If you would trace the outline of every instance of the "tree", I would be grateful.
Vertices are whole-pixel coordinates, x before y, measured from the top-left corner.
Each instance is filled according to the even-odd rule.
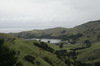
[[[59,44],[59,47],[62,48],[63,48],[63,43]]]
[[[33,64],[34,64],[34,60],[36,60],[36,58],[34,56],[28,55],[24,57],[25,60]]]
[[[47,42],[50,43],[50,41]]]
[[[17,61],[17,57],[15,57],[16,53],[15,51],[10,49],[2,44],[4,44],[4,39],[0,39],[0,66],[14,66],[14,65]]]
[[[89,40],[85,40],[84,42],[86,45],[86,47],[90,47],[91,46],[91,42]]]
[[[22,66],[24,65],[20,62],[19,62],[15,64],[17,65],[15,66]]]
[[[97,38],[97,40],[100,40],[100,35],[98,35]]]

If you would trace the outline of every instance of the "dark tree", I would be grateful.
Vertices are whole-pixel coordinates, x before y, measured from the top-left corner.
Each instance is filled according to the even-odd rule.
[[[97,62],[93,65],[96,66],[100,66],[100,62]]]
[[[35,63],[39,66],[40,64],[40,62],[38,61]]]
[[[90,47],[91,46],[91,42],[89,40],[85,40],[84,42],[86,45],[86,47]]]
[[[61,48],[63,48],[63,43],[62,43],[58,46]]]
[[[43,59],[48,63],[53,66],[52,63],[48,57],[44,57]]]
[[[50,41],[47,42],[50,43]]]
[[[45,43],[43,42],[39,42],[41,43],[34,43],[34,45],[45,50],[53,53],[54,49],[50,47]]]
[[[97,38],[97,40],[100,40],[100,35],[98,35]]]
[[[2,39],[0,39],[0,66],[14,66],[14,65],[17,61],[17,57],[15,57],[16,53],[15,51],[10,49],[7,47],[2,44],[4,44],[4,40]]]
[[[15,64],[17,65],[15,66],[22,66],[24,65],[20,62],[19,62]]]
[[[34,64],[34,61],[36,58],[30,55],[28,55],[24,57],[25,60],[33,64]]]

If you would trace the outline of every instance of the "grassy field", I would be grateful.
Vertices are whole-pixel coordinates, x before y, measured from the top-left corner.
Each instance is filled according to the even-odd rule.
[[[62,66],[66,66],[66,64],[62,61],[56,57],[56,55],[47,51],[43,50],[43,49],[38,47],[33,44],[37,42],[38,41],[26,40],[25,40],[17,38],[17,39],[13,41],[14,40],[9,40],[4,42],[6,43],[4,45],[9,47],[9,48],[13,49],[18,53],[20,50],[20,54],[15,56],[19,57],[18,58],[18,62],[20,62],[24,65],[22,66],[38,66],[37,62],[41,63],[40,64],[39,66],[57,66],[55,65]],[[27,56],[25,55],[30,55],[36,58],[33,65],[32,63],[31,63],[25,60],[24,61],[24,56]],[[51,64],[44,60],[44,57],[46,57],[50,60]],[[11,36],[10,38],[12,38]]]
[[[41,48],[36,46],[37,45],[33,45],[36,43],[40,43],[39,41],[31,40],[26,40],[19,38],[16,37],[12,35],[4,34],[0,34],[0,38],[2,35],[3,39],[4,37],[5,39],[4,45],[10,48],[10,49],[14,49],[16,52],[16,56],[18,57],[18,61],[16,62],[20,62],[24,65],[22,66],[69,66],[65,63],[63,62],[65,61],[60,60],[54,53],[50,52],[47,51]],[[85,62],[86,63],[90,63],[92,64],[96,62],[100,62],[100,42],[93,44],[92,45],[92,46],[88,48],[76,51],[78,52],[77,59],[79,61]],[[54,51],[59,50],[67,50],[68,52],[72,51],[70,49],[82,47],[85,45],[81,44],[64,44],[63,48],[60,48],[59,45],[52,44],[48,43],[46,43],[48,46],[54,49]],[[34,63],[32,63],[28,61],[27,61],[23,58],[26,56],[29,55],[35,58]],[[47,61],[43,58],[48,58],[49,61]],[[14,40],[12,39],[15,38]]]
[[[83,62],[91,63],[100,62],[100,42],[96,43],[91,46],[92,47],[82,50],[77,51],[79,52],[78,59],[79,60]]]

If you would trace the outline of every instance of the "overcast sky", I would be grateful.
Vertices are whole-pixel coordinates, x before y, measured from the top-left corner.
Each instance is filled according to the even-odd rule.
[[[100,19],[100,0],[0,0],[0,27],[26,27],[41,28],[58,27],[73,27],[77,25],[79,25],[85,23],[89,21],[98,20]]]

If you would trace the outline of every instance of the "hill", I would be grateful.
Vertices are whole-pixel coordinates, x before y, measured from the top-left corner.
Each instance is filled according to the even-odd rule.
[[[42,30],[35,30],[37,29],[30,31],[26,31],[18,33],[11,33],[22,38],[35,38],[33,37],[38,38],[59,38],[59,37],[63,32],[63,34],[67,34],[67,31],[70,30],[65,28],[59,27],[55,28],[54,28]]]
[[[17,33],[8,34],[0,33],[0,40],[2,39],[4,40],[4,44],[2,44],[10,49],[14,50],[16,52],[17,62],[15,65],[16,66],[81,66],[99,66],[100,64],[100,46],[100,20],[97,21],[92,21],[73,28],[64,28],[60,27],[48,29],[42,30],[36,30],[28,31]],[[66,43],[63,44],[63,42],[59,44],[56,45],[56,44],[47,43],[39,41],[33,40],[24,40],[27,39],[36,38],[55,38],[70,42],[68,44]],[[2,43],[1,41],[0,45]],[[26,38],[24,39],[21,38]],[[1,54],[0,56],[2,56]]]
[[[5,40],[4,43],[5,46],[11,49],[14,49],[16,53],[16,55],[18,58],[18,59],[17,63],[23,66],[57,66],[55,65],[60,66],[66,66],[66,64],[62,61],[56,57],[56,55],[51,52],[45,50],[35,45],[36,44],[40,43],[37,41],[25,40],[17,38],[13,40],[14,39],[6,40],[8,38],[15,38],[11,36],[13,35],[4,34],[0,34],[0,37],[3,36],[5,37],[6,35],[6,38],[0,38]],[[43,44],[45,44],[44,42]]]
[[[3,34],[0,34],[0,36],[6,37],[4,38],[0,38],[0,39],[4,39],[5,40],[4,42],[4,46],[8,47],[8,48],[12,49],[16,52],[16,56],[18,59],[17,64],[16,62],[15,66],[19,65],[20,66],[20,65],[23,66],[70,66],[68,65],[73,66],[81,66],[79,65],[88,66],[93,66],[90,64],[96,64],[100,63],[100,58],[99,54],[100,54],[99,50],[100,50],[99,44],[100,42],[92,45],[92,46],[87,48],[81,49],[79,50],[78,48],[84,47],[84,45],[80,44],[75,45],[71,44],[66,44],[61,48],[60,49],[59,45],[52,44],[48,43],[40,42],[42,41],[30,40],[25,40],[20,38],[14,37],[12,36],[14,35],[5,34],[1,33]],[[75,49],[77,48],[78,50],[74,51],[72,50]],[[78,52],[78,55],[75,53]],[[78,59],[76,57],[77,55]],[[78,61],[75,60],[77,59]],[[8,39],[9,38],[11,39]],[[82,62],[79,62],[80,61]]]
[[[68,41],[70,43],[80,43],[80,44],[84,43],[85,40],[89,40],[91,43],[95,43],[95,42],[99,41],[100,33],[100,20],[96,20],[98,21],[91,21],[81,25],[77,26],[73,28],[65,28],[59,27],[48,29],[42,30],[38,30],[26,31],[18,33],[10,33],[12,34],[22,38],[28,39],[35,38],[50,38],[48,39],[52,38],[59,39],[66,41]]]
[[[84,35],[80,38],[79,43],[80,41],[83,42],[85,40],[90,40],[92,44],[93,43],[98,42],[99,41],[100,31],[100,20],[96,20],[98,21],[91,21],[87,23],[74,27],[73,29],[80,33],[81,33]]]
[[[77,57],[79,58],[77,60],[84,62],[93,64],[96,63],[100,63],[100,42],[98,42],[94,44],[89,48],[77,51],[79,52],[79,53]]]

